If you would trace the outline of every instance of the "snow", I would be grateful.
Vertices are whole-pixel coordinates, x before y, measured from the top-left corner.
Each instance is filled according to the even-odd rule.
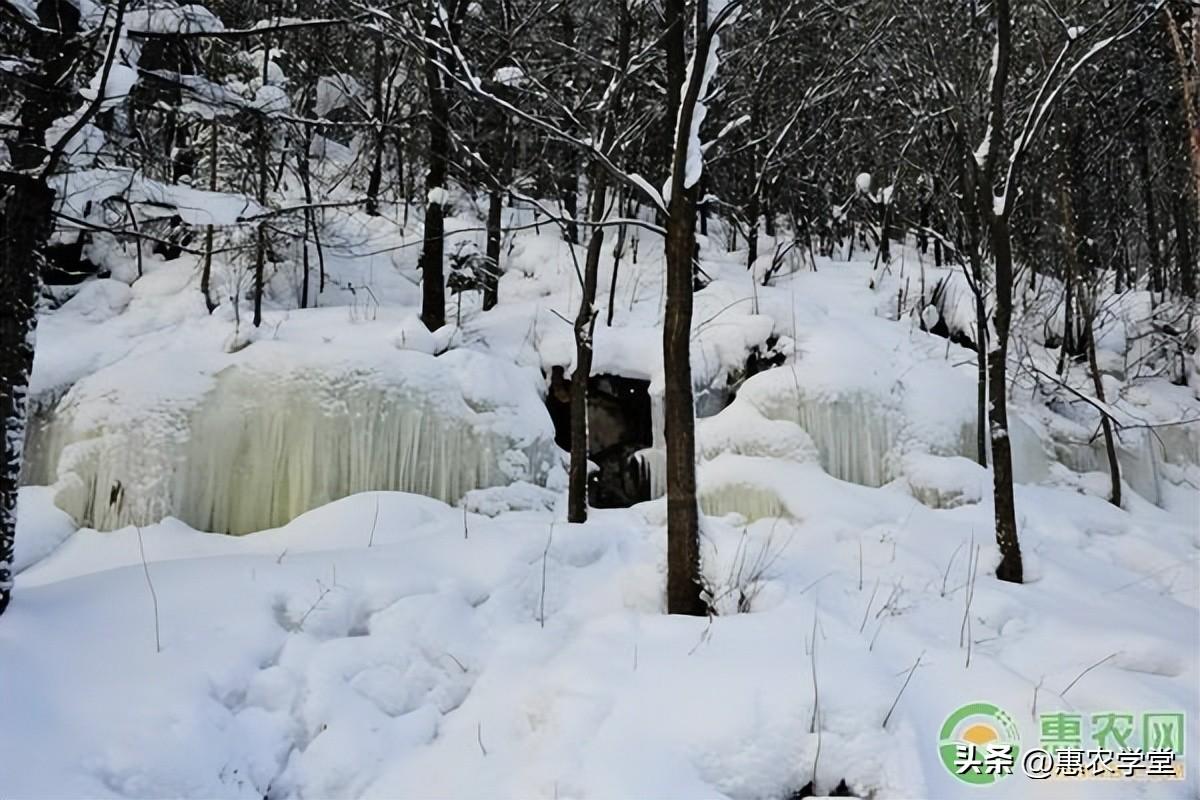
[[[274,84],[266,84],[257,88],[251,107],[268,116],[276,116],[289,113],[291,109],[290,100],[284,88]]]
[[[514,66],[504,66],[496,69],[493,75],[493,81],[502,86],[511,87],[517,87],[522,85],[525,81],[525,73],[520,67]]]
[[[438,350],[437,343],[434,337],[416,315],[410,314],[405,316],[397,327],[393,330],[391,340],[395,347],[402,350],[413,350],[427,354],[432,355]]]
[[[674,794],[744,798],[785,795],[813,777],[828,791],[842,777],[863,796],[951,796],[953,785],[928,744],[946,712],[985,688],[988,699],[1015,710],[1026,736],[1038,735],[1027,709],[1036,684],[1042,711],[1107,706],[1115,695],[1132,708],[1195,707],[1197,586],[1183,559],[1194,558],[1194,536],[1179,526],[1141,527],[1099,499],[1040,489],[1018,493],[1040,579],[1019,588],[991,579],[986,506],[931,511],[898,493],[841,483],[812,468],[778,475],[805,521],[706,522],[705,573],[726,606],[748,593],[754,613],[695,619],[662,616],[660,595],[665,545],[660,508],[596,513],[588,526],[553,525],[545,512],[518,511],[482,518],[415,495],[363,493],[305,515],[285,528],[236,538],[208,536],[169,520],[140,531],[158,602],[162,652],[155,649],[154,616],[135,531],[81,532],[18,577],[16,599],[0,631],[0,659],[8,667],[11,713],[24,724],[0,727],[0,745],[20,767],[0,775],[5,795],[168,796],[640,796]],[[967,547],[982,545],[969,669],[958,643]],[[1011,779],[991,792],[1004,797],[1062,797],[1061,788]],[[880,727],[908,667],[925,653],[885,732]],[[1175,797],[1178,784],[1138,783],[1138,797]],[[1088,785],[1089,797],[1129,797],[1127,786]],[[1123,654],[1090,671],[1063,699],[1063,690],[1082,670],[1116,650]],[[819,686],[819,747],[810,670]]]
[[[130,33],[135,35],[140,32],[168,34],[173,33],[186,33],[219,32],[225,29],[222,23],[209,9],[199,5],[189,4],[178,6],[168,3],[146,8],[131,9],[125,13],[125,26]]]
[[[264,209],[249,197],[225,192],[211,192],[182,185],[161,183],[128,168],[98,168],[76,171],[51,178],[60,212],[74,219],[97,224],[103,223],[104,202],[115,197],[123,197],[149,217],[177,215],[189,225],[202,226],[206,225],[227,226],[236,224],[241,218],[263,213]]]
[[[102,91],[101,86],[101,73],[97,73],[90,82],[89,87],[80,91],[81,96],[88,100],[94,100],[98,97],[104,97],[100,106],[101,111],[113,108],[119,105],[128,97],[138,78],[137,69],[124,64],[114,63],[105,77]]]
[[[34,407],[21,501],[15,600],[0,624],[6,695],[0,796],[151,797],[789,797],[815,776],[818,795],[844,779],[860,797],[956,797],[933,746],[939,724],[956,705],[983,697],[1012,711],[1030,741],[1038,734],[1030,709],[1035,692],[1039,710],[1182,709],[1197,741],[1200,617],[1197,425],[1138,428],[1196,417],[1195,390],[1140,371],[1156,311],[1138,294],[1111,298],[1098,336],[1109,409],[1122,422],[1123,508],[1111,506],[1095,408],[1031,371],[1054,372],[1055,286],[1021,284],[1009,425],[1026,585],[996,582],[990,471],[975,463],[975,353],[919,329],[922,318],[974,336],[974,303],[961,272],[924,265],[907,245],[870,291],[871,253],[850,264],[827,259],[759,286],[715,219],[700,253],[710,283],[695,295],[693,342],[704,580],[719,614],[707,620],[664,616],[665,502],[661,497],[624,510],[592,510],[585,525],[565,524],[563,463],[543,400],[552,367],[575,368],[571,324],[580,303],[574,252],[552,225],[517,204],[496,308],[483,313],[475,291],[449,299],[450,325],[429,333],[418,318],[420,226],[338,209],[323,215],[327,287],[298,309],[296,260],[280,260],[269,270],[262,328],[252,331],[236,262],[213,259],[220,307],[209,316],[197,289],[197,258],[146,253],[140,278],[131,248],[101,235],[88,247],[113,277],[50,290],[61,305],[42,314],[32,390]],[[663,487],[662,363],[663,263],[660,234],[630,227],[640,255],[624,254],[613,295],[614,326],[605,325],[614,261],[608,238],[601,256],[594,370],[649,381],[654,443],[640,456],[659,495]],[[1077,796],[1106,798],[1194,796],[1200,784],[1192,769],[1184,783],[1087,784]],[[448,250],[483,239],[469,196],[444,188]],[[1001,798],[1062,798],[1062,786],[1010,779],[989,792]],[[970,614],[971,665],[959,640],[973,548],[980,558]],[[200,194],[188,205],[230,223],[252,213]],[[77,184],[97,199],[131,176],[106,171]],[[747,376],[748,356],[771,352],[785,363]],[[1062,381],[1085,392],[1091,377],[1071,363]],[[898,315],[896,292],[908,280],[915,289]]]
[[[43,486],[24,486],[19,490],[18,507],[18,523],[15,546],[14,572],[19,573],[28,567],[47,558],[55,549],[74,534],[77,528],[68,515],[54,505],[51,489]]]
[[[327,117],[330,113],[347,105],[365,93],[360,83],[353,76],[343,73],[339,73],[331,76],[322,76],[318,79],[316,89],[316,97],[314,110],[317,117]]]

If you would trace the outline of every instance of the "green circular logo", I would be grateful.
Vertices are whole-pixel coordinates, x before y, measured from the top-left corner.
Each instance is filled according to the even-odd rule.
[[[989,785],[1012,774],[1019,760],[1020,740],[1019,729],[1011,716],[995,705],[987,702],[973,702],[959,708],[948,716],[941,729],[939,739],[939,755],[946,769],[959,780],[972,785]]]

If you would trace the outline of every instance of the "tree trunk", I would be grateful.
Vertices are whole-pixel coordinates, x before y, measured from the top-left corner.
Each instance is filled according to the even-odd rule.
[[[1101,422],[1104,438],[1111,482],[1110,501],[1114,506],[1120,508],[1122,504],[1120,468],[1112,422],[1107,413],[1101,411]],[[1105,393],[1096,355],[1095,334],[1089,336],[1087,348],[1090,371],[1097,400],[1102,404],[1106,403]],[[1094,309],[1090,309],[1089,320],[1094,320]]]
[[[613,321],[620,263],[625,251],[627,232],[627,226],[622,224],[618,226],[617,239],[613,255],[613,265],[611,277],[606,320],[606,326],[611,327]],[[622,192],[617,201],[618,214],[624,205]]]
[[[383,74],[384,70],[384,46],[382,35],[376,35],[374,42],[374,53],[372,70],[373,92],[373,118],[375,136],[373,158],[366,195],[366,213],[376,217],[379,213],[378,197],[382,178],[382,169],[385,138],[383,114],[384,104]]]
[[[422,278],[422,306],[421,319],[429,330],[436,330],[445,324],[445,292],[443,266],[444,232],[444,209],[447,167],[450,146],[448,129],[449,119],[448,99],[438,61],[441,57],[438,44],[440,28],[430,8],[427,12],[425,28],[427,41],[424,65],[429,104],[428,126],[429,142],[429,169],[426,180],[428,202],[426,209],[423,246],[419,261]]]
[[[578,216],[579,162],[574,146],[563,146],[562,151],[563,162],[560,166],[559,189],[561,202],[568,220],[565,227],[567,241],[574,245],[580,243],[577,221]],[[569,4],[564,2],[560,7],[562,32],[562,43],[570,50],[574,50],[576,43],[576,28]],[[568,66],[568,81],[574,85],[573,70]],[[568,118],[562,127],[567,130],[571,130],[572,126]]]
[[[1164,261],[1160,247],[1160,238],[1158,220],[1152,184],[1153,174],[1149,152],[1150,127],[1143,122],[1138,140],[1138,153],[1141,171],[1141,193],[1145,217],[1146,231],[1146,240],[1151,270],[1151,289],[1161,297],[1164,287]]]
[[[214,226],[207,224],[205,232],[205,250],[201,278],[201,289],[207,309],[210,314],[215,310],[217,304],[212,300],[210,288],[214,230]],[[215,192],[217,188],[218,170],[218,137],[219,127],[215,117],[211,125],[210,137],[209,166],[209,190]]]
[[[1175,19],[1172,4],[1167,4],[1162,9],[1173,51],[1180,74],[1180,86],[1185,115],[1187,120],[1187,146],[1191,163],[1191,177],[1195,194],[1200,204],[1200,6],[1192,9],[1191,31],[1193,40],[1191,57],[1189,57],[1185,36],[1186,28],[1182,29]]]
[[[1189,199],[1184,192],[1177,197],[1175,203],[1175,220],[1177,248],[1176,253],[1178,268],[1180,290],[1183,297],[1194,299],[1196,295],[1196,285],[1195,274],[1196,264],[1191,242],[1191,225],[1195,218],[1191,215]]]
[[[571,442],[568,496],[568,522],[584,523],[587,518],[588,412],[588,387],[593,357],[593,337],[597,314],[595,305],[600,255],[604,239],[604,229],[596,226],[589,240],[585,260],[581,301],[574,325],[576,352],[576,362],[571,385]],[[592,198],[590,218],[593,222],[602,222],[606,201],[605,178],[599,167],[591,169]]]
[[[1057,373],[1060,377],[1065,373],[1067,355],[1074,350],[1074,338],[1075,321],[1073,315],[1076,304],[1074,296],[1075,283],[1080,272],[1078,265],[1078,245],[1071,197],[1069,163],[1068,159],[1064,155],[1060,157],[1059,193],[1060,209],[1062,217],[1064,240],[1064,257],[1066,269],[1065,280],[1064,319],[1063,337],[1057,364]],[[1065,154],[1066,148],[1065,144],[1059,149],[1061,154]]]
[[[694,402],[690,363],[690,344],[693,301],[694,192],[680,192],[673,198],[669,208],[666,247],[667,295],[664,323],[664,360],[665,380],[664,403],[667,473],[668,551],[668,613],[702,615],[708,611],[701,594],[699,539],[699,509],[696,491]]]
[[[996,265],[996,311],[995,315],[996,341],[989,353],[990,395],[990,427],[994,488],[996,539],[1002,557],[996,573],[998,579],[1015,583],[1023,583],[1023,565],[1019,544],[1015,508],[1011,448],[1007,412],[1007,386],[1006,363],[1012,308],[1012,257],[1008,215],[1000,215],[991,220],[992,244]]]
[[[997,579],[1015,583],[1023,583],[1023,567],[1018,536],[1015,508],[1011,450],[1007,414],[1007,385],[1006,362],[1012,315],[1013,256],[1011,246],[1010,209],[1005,201],[998,209],[994,183],[997,158],[1003,144],[1006,123],[1005,112],[1005,96],[1012,50],[1012,20],[1009,0],[994,0],[997,36],[993,66],[993,78],[989,93],[988,123],[992,140],[982,166],[982,178],[976,188],[979,208],[987,220],[995,268],[995,340],[988,352],[990,402],[989,415],[994,489],[995,533],[1001,560],[996,572]],[[1003,195],[1006,199],[1017,190],[1015,186],[1003,185]]]
[[[4,204],[2,257],[0,261],[0,356],[0,407],[4,415],[4,459],[0,469],[0,615],[7,608],[11,597],[17,503],[28,407],[28,386],[33,363],[37,300],[40,289],[41,252],[50,233],[53,193],[41,180],[22,177],[10,190]]]
[[[976,410],[977,460],[980,465],[986,468],[988,464],[988,425],[987,421],[988,405],[988,378],[987,355],[989,351],[989,338],[985,299],[983,286],[985,278],[981,257],[976,250],[972,257],[976,326],[977,406]]]
[[[255,261],[253,326],[260,327],[262,320],[262,303],[265,284],[265,267],[267,243],[266,221],[260,221],[257,227]],[[267,132],[265,114],[259,112],[256,116],[256,142],[258,149],[258,178],[256,198],[260,206],[265,206],[267,189],[269,182],[269,158],[270,140]],[[268,84],[271,47],[271,39],[268,35],[264,40],[261,80],[264,86]]]
[[[502,233],[501,229],[503,202],[503,192],[498,188],[494,188],[489,194],[489,204],[486,227],[487,239],[486,243],[487,273],[483,290],[483,310],[493,309],[498,301],[498,283],[500,276],[500,262]]]
[[[758,198],[752,197],[747,209],[747,243],[748,247],[746,269],[752,270],[758,255],[758,225],[760,213]]]
[[[683,74],[670,72],[671,83],[669,95],[680,97],[672,151],[671,190],[666,229],[666,298],[663,339],[664,361],[664,406],[666,449],[668,549],[667,609],[670,614],[706,615],[708,608],[703,596],[700,567],[699,536],[700,519],[696,485],[694,400],[690,364],[690,348],[693,296],[696,203],[699,185],[685,186],[689,138],[701,81],[691,81],[687,86],[687,97],[683,93]],[[682,28],[685,0],[668,0],[665,17],[668,25],[678,24],[678,36],[669,26],[667,40],[669,65],[682,64],[684,43]],[[696,3],[696,61],[707,64],[708,40],[707,3]]]

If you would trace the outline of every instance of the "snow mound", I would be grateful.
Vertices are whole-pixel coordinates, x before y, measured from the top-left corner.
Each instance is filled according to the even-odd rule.
[[[908,490],[923,504],[932,508],[953,508],[963,504],[979,503],[991,490],[991,478],[988,470],[968,458],[957,456],[943,457],[920,453],[911,453],[904,456],[901,465]]]

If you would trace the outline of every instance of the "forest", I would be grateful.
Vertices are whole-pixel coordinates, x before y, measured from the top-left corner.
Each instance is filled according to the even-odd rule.
[[[532,797],[960,798],[983,786],[1000,798],[1189,798],[1200,794],[1200,136],[1200,7],[1195,0],[276,0],[0,0],[0,685],[0,796],[152,798]]]

